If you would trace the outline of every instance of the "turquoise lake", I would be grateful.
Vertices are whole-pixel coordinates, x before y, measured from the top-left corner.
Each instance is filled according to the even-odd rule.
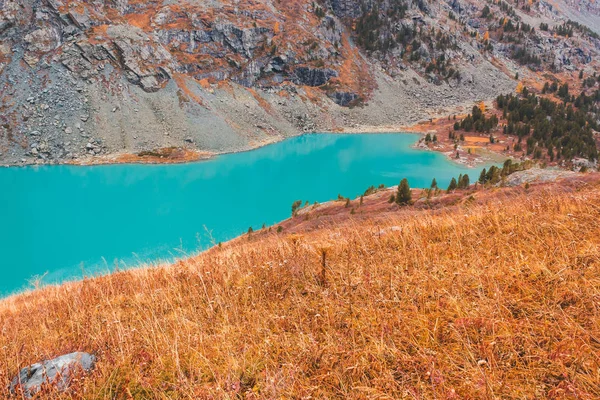
[[[177,165],[118,165],[83,167],[73,166],[53,166],[14,168],[0,168],[0,296],[27,288],[32,277],[45,275],[43,283],[52,283],[114,269],[117,262],[121,268],[192,254],[211,245],[209,231],[216,242],[228,240],[246,232],[249,227],[260,228],[263,224],[272,225],[290,216],[292,203],[296,200],[324,202],[336,198],[338,194],[353,198],[361,194],[371,185],[397,185],[402,178],[407,177],[411,187],[428,187],[434,176],[444,189],[454,175],[469,173],[473,182],[481,169],[470,169],[451,162],[442,154],[411,148],[419,136],[411,134],[363,134],[359,135],[311,134],[290,139],[249,152],[224,155],[208,161]]]

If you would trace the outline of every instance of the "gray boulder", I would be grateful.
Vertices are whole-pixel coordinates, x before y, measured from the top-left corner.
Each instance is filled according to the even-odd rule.
[[[17,388],[20,387],[26,397],[32,397],[41,389],[42,385],[48,384],[55,385],[58,390],[61,391],[67,390],[77,373],[89,372],[94,368],[96,360],[95,356],[88,353],[79,352],[75,352],[70,354],[64,355],[51,360],[46,360],[41,363],[37,363],[24,368],[20,372],[12,381],[10,387],[11,393],[16,393]]]

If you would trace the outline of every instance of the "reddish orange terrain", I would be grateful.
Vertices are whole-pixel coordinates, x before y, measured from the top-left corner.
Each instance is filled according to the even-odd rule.
[[[451,158],[460,159],[471,165],[480,160],[482,156],[491,156],[495,158],[519,157],[521,156],[512,150],[515,142],[514,138],[503,134],[501,129],[495,129],[492,134],[496,140],[492,144],[490,140],[490,134],[482,134],[474,132],[454,131],[454,124],[466,117],[466,114],[454,114],[447,117],[438,118],[422,122],[413,126],[407,127],[403,130],[410,132],[421,133],[425,135],[429,133],[432,137],[436,136],[437,141],[425,144],[432,150],[449,154]],[[501,119],[501,112],[493,108],[487,108],[484,103],[477,105],[484,110],[486,117],[494,115]],[[464,140],[457,140],[451,137],[452,132],[456,134],[458,139],[462,133]]]
[[[32,291],[0,301],[0,398],[11,398],[8,385],[19,369],[41,360],[76,351],[92,352],[98,360],[90,374],[78,375],[67,392],[48,385],[38,397],[55,399],[230,398],[261,399],[283,398],[514,399],[600,399],[600,312],[597,305],[600,282],[600,175],[578,174],[557,183],[530,184],[511,188],[471,188],[450,194],[434,193],[429,200],[413,191],[414,206],[399,206],[387,203],[389,192],[384,190],[357,200],[304,210],[277,228],[255,232],[173,265],[143,268]]]
[[[550,189],[556,189],[557,183],[549,183],[535,182],[508,187],[492,187],[476,182],[467,189],[459,189],[448,192],[443,188],[431,189],[412,189],[412,200],[410,204],[405,206],[396,204],[391,198],[396,195],[397,187],[373,189],[365,193],[365,195],[355,199],[342,198],[324,203],[306,204],[302,207],[290,218],[273,227],[253,233],[252,238],[258,235],[271,233],[275,230],[292,234],[308,232],[342,224],[360,224],[366,221],[370,224],[384,223],[389,219],[401,214],[419,215],[424,211],[429,211],[433,213],[451,214],[458,211],[463,207],[468,207],[480,204],[487,204],[497,200],[499,196],[503,198],[511,198],[526,195],[536,196]],[[560,182],[560,187],[568,191],[593,183],[600,179],[600,174],[579,174],[564,172],[564,178]],[[472,182],[476,180],[480,170],[474,170],[470,177]]]
[[[89,158],[84,161],[80,161],[74,164],[81,165],[123,164],[131,163],[148,164],[173,164],[191,162],[209,159],[215,155],[212,153],[182,148],[169,147],[167,148],[162,148],[150,151],[145,151],[134,154],[122,154],[114,156],[105,156]]]
[[[488,104],[482,102],[473,106],[479,108],[487,119],[494,115],[499,122],[497,126],[485,133],[461,130],[454,126],[466,118],[468,114],[456,114],[421,122],[413,126],[403,127],[403,131],[420,133],[429,136],[432,140],[421,139],[420,145],[435,151],[446,153],[449,157],[474,166],[483,156],[498,160],[511,158],[523,161],[532,159],[526,155],[527,147],[524,140],[521,144],[516,135],[506,134],[504,130],[508,122],[501,109],[498,109],[497,101],[493,101]],[[596,95],[596,85],[591,87],[582,87],[582,80],[578,73],[572,72],[551,73],[547,72],[537,74],[531,71],[526,71],[526,77],[517,84],[515,96],[525,96],[529,93],[547,99],[556,104],[561,104],[564,100],[555,93],[544,92],[544,86],[553,83],[558,86],[568,85],[570,95],[576,97],[582,94],[592,97]],[[539,159],[549,166],[565,166],[564,164],[554,160],[544,153]],[[600,145],[600,140],[596,132],[595,138],[596,146]],[[521,145],[521,150],[516,148],[517,143]]]
[[[299,61],[296,65],[320,68],[324,62],[337,70],[338,76],[330,80],[327,86],[319,89],[327,92],[337,90],[351,91],[366,99],[375,86],[364,59],[359,56],[358,49],[350,44],[348,38],[344,36],[339,42],[331,42],[317,35],[323,22],[315,14],[316,4],[308,5],[306,1],[290,1],[277,3],[275,8],[264,1],[252,1],[244,3],[244,13],[239,13],[239,3],[229,0],[223,0],[216,4],[207,4],[191,1],[165,5],[155,1],[145,2],[137,1],[129,4],[137,11],[122,16],[114,7],[107,7],[113,25],[121,21],[141,29],[149,33],[157,29],[174,34],[230,24],[241,30],[260,30],[268,40],[261,39],[256,48],[246,49],[254,60],[266,55],[273,56],[294,43],[294,57]],[[224,81],[216,76],[233,78],[248,66],[249,58],[228,49],[216,47],[207,52],[205,48],[190,48],[188,44],[176,40],[166,44],[169,51],[176,59],[182,72],[175,73],[176,83],[187,96],[196,101],[201,102],[186,86],[184,76],[194,79],[204,87]],[[82,12],[85,8],[94,17],[100,18],[83,2],[72,1],[60,8],[64,12]],[[106,25],[94,26],[95,40],[102,40],[107,36]],[[313,53],[317,49],[324,49],[329,55],[327,60],[315,57]],[[226,56],[215,56],[222,52]]]

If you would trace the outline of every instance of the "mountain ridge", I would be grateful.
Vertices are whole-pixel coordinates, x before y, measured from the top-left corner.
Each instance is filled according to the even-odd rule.
[[[0,162],[7,165],[74,162],[78,163],[117,155],[152,151],[173,147],[211,153],[245,150],[304,132],[332,131],[359,126],[406,126],[434,117],[459,113],[470,108],[470,103],[493,99],[499,94],[513,92],[517,84],[513,75],[548,69],[552,62],[558,70],[596,67],[599,41],[583,29],[568,37],[539,33],[522,35],[520,27],[533,11],[508,8],[518,29],[515,40],[538,40],[541,53],[556,54],[542,59],[543,67],[520,65],[512,59],[514,51],[493,34],[488,40],[495,43],[494,51],[485,46],[483,38],[485,29],[508,30],[493,19],[481,18],[481,6],[473,1],[418,2],[300,1],[277,3],[270,0],[239,3],[227,0],[209,2],[127,1],[108,2],[15,0],[3,2],[0,17],[0,96],[2,100],[2,132],[0,136]],[[505,13],[500,4],[491,4],[494,13]],[[560,23],[544,17],[553,26]]]

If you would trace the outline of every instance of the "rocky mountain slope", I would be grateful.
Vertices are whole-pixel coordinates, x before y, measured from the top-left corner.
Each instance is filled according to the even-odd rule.
[[[243,150],[303,132],[337,130],[386,125],[398,127],[433,117],[467,110],[476,101],[493,99],[497,94],[515,91],[517,72],[554,73],[578,69],[596,70],[600,45],[599,35],[585,25],[595,22],[599,11],[595,2],[480,2],[469,0],[427,1],[350,0],[294,1],[257,0],[242,2],[236,0],[184,1],[0,0],[0,163],[9,165],[39,163],[87,162],[114,155],[176,147],[215,153]],[[566,34],[556,34],[568,18],[576,18]]]

